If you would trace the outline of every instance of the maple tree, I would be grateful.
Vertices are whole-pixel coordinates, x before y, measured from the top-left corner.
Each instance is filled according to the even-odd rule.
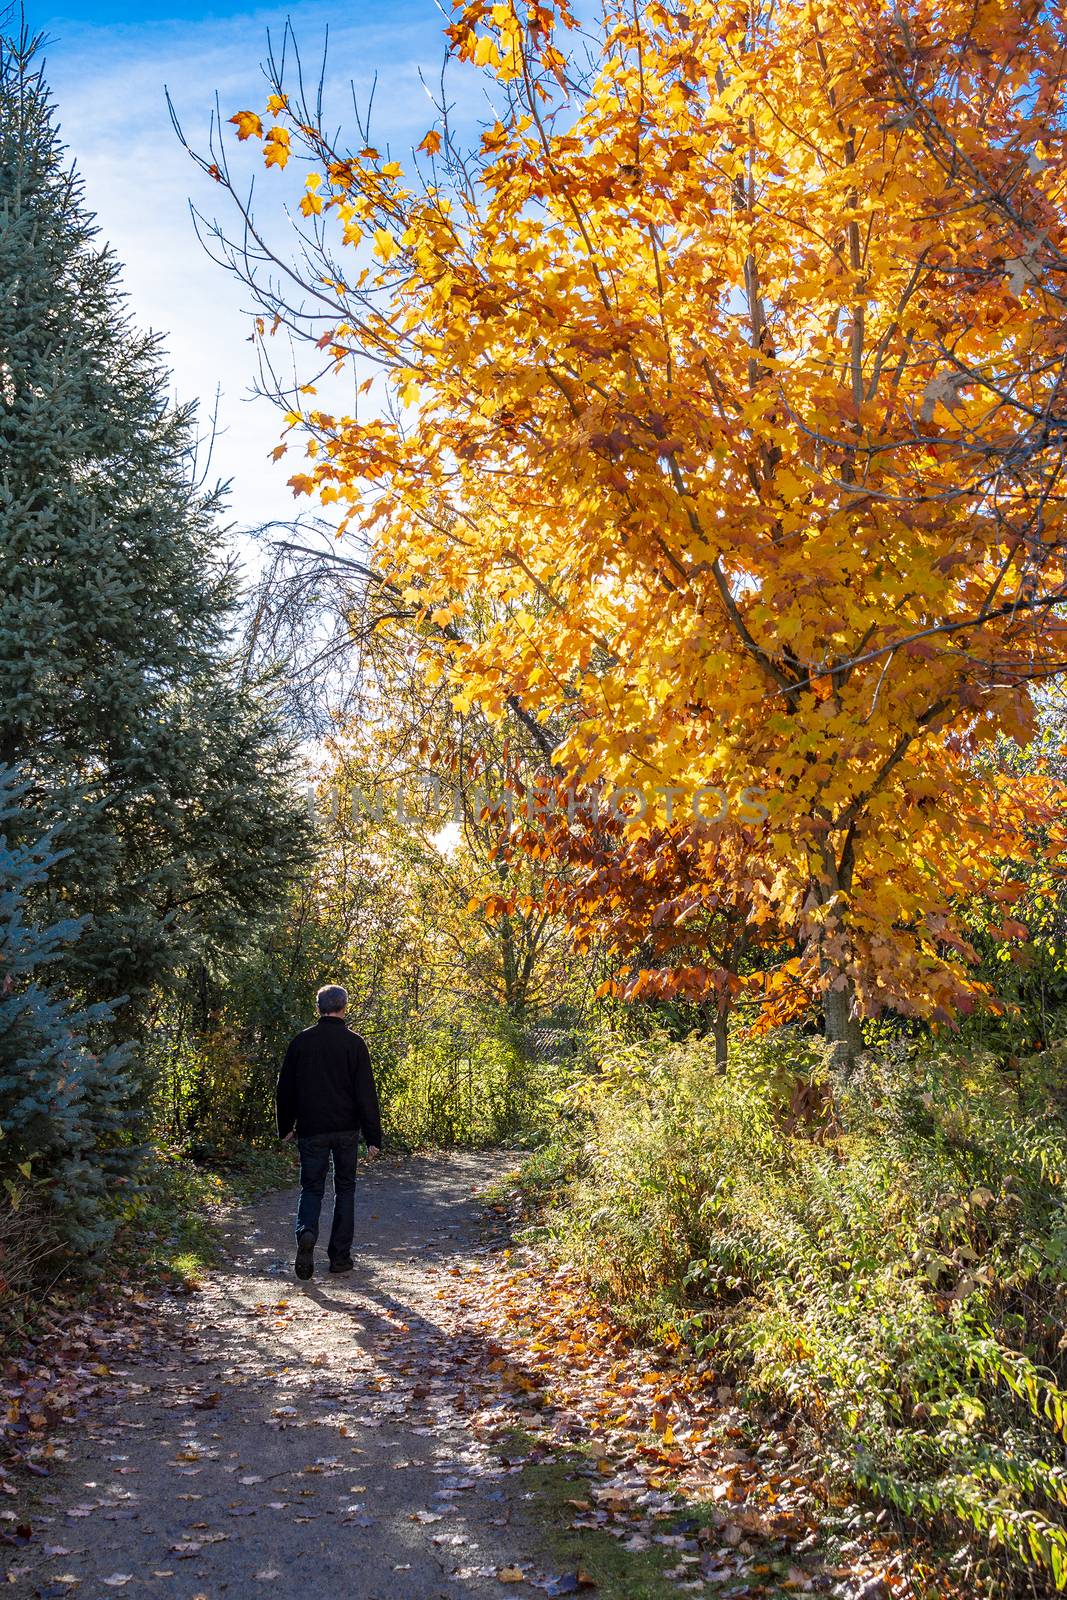
[[[976,774],[973,753],[1002,731],[1025,742],[1034,726],[1030,683],[1062,671],[1067,647],[1061,398],[1064,369],[1064,17],[1061,5],[795,0],[771,7],[712,0],[685,10],[655,0],[578,24],[566,5],[471,2],[447,29],[452,56],[489,76],[497,118],[468,154],[445,106],[410,162],[330,140],[307,99],[276,80],[265,127],[251,111],[233,117],[239,139],[261,139],[269,167],[303,162],[304,276],[287,296],[275,249],[249,213],[238,244],[217,224],[213,238],[266,310],[261,337],[287,327],[319,348],[323,374],[355,367],[361,397],[350,415],[320,405],[308,372],[286,420],[309,457],[291,486],[342,510],[341,527],[368,540],[374,566],[421,617],[449,631],[445,669],[457,705],[532,721],[564,778],[661,790],[639,829],[662,823],[668,792],[760,784],[770,815],[749,846],[794,953],[777,972],[779,987],[821,995],[827,1036],[846,1071],[858,1046],[858,1019],[888,1006],[945,1021],[974,995],[954,905],[992,882],[1003,892],[1019,837],[1018,798]],[[464,632],[471,601],[488,595],[497,609],[493,625]],[[223,144],[203,165],[238,198]]]
[[[638,829],[619,807],[613,814],[600,794],[579,796],[551,777],[534,776],[510,828],[499,840],[495,852],[506,863],[527,858],[542,863],[541,903],[565,919],[580,952],[598,951],[610,970],[598,988],[599,996],[679,1006],[699,1030],[713,1034],[717,1067],[726,1065],[730,1015],[747,994],[766,995],[766,967],[774,963],[784,938],[774,919],[769,888],[751,826],[733,819],[711,829],[688,817]]]

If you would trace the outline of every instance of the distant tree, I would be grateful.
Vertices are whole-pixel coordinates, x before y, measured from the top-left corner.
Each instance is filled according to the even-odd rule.
[[[290,775],[291,754],[269,704],[233,658],[238,589],[219,534],[220,490],[206,487],[197,466],[194,409],[171,404],[159,340],[132,327],[121,290],[119,262],[101,243],[62,143],[39,63],[39,42],[24,33],[0,41],[0,518],[0,761],[17,764],[27,777],[20,828],[32,840],[62,817],[64,854],[48,877],[55,913],[91,917],[67,962],[71,988],[91,1001],[122,993],[137,997],[241,944],[257,916],[281,899],[297,864],[304,828]],[[143,1005],[122,1015],[143,1018]]]
[[[11,1197],[30,1180],[44,1184],[60,1243],[83,1249],[106,1242],[115,1210],[106,1200],[128,1168],[134,1146],[125,1131],[129,1083],[122,1049],[95,1054],[88,1041],[89,1031],[111,1015],[109,1005],[76,1011],[52,987],[63,979],[62,964],[85,924],[71,919],[40,928],[27,913],[27,904],[63,857],[51,835],[17,846],[8,837],[27,787],[10,767],[0,767],[0,1174]]]

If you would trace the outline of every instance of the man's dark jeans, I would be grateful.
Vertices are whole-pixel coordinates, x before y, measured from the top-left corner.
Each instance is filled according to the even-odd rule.
[[[354,1200],[359,1134],[353,1131],[311,1136],[298,1139],[301,1170],[301,1191],[296,1226],[297,1235],[309,1229],[318,1238],[320,1212],[331,1155],[333,1159],[334,1209],[328,1252],[331,1262],[345,1261],[351,1254],[354,1230]]]

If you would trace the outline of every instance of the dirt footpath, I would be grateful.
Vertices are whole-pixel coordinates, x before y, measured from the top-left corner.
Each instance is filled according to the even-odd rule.
[[[321,1247],[311,1283],[297,1283],[292,1272],[295,1193],[276,1194],[235,1216],[226,1231],[222,1263],[166,1321],[167,1341],[117,1375],[115,1398],[100,1404],[66,1443],[70,1461],[36,1498],[33,1540],[9,1560],[7,1593],[106,1600],[119,1594],[181,1600],[269,1594],[282,1600],[401,1600],[514,1594],[512,1573],[527,1554],[517,1468],[470,1428],[468,1392],[477,1397],[479,1354],[466,1339],[460,1363],[469,1382],[457,1381],[455,1328],[440,1292],[450,1270],[481,1251],[475,1191],[503,1169],[502,1157],[451,1156],[360,1169],[354,1274],[330,1278]]]

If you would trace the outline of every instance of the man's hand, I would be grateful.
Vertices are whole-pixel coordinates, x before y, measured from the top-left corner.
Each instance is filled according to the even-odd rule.
[[[368,1154],[370,1158],[375,1159],[379,1157],[381,1153],[380,1148],[375,1146],[368,1146]]]
[[[295,1130],[290,1130],[286,1135],[282,1136],[281,1143],[293,1141]]]

